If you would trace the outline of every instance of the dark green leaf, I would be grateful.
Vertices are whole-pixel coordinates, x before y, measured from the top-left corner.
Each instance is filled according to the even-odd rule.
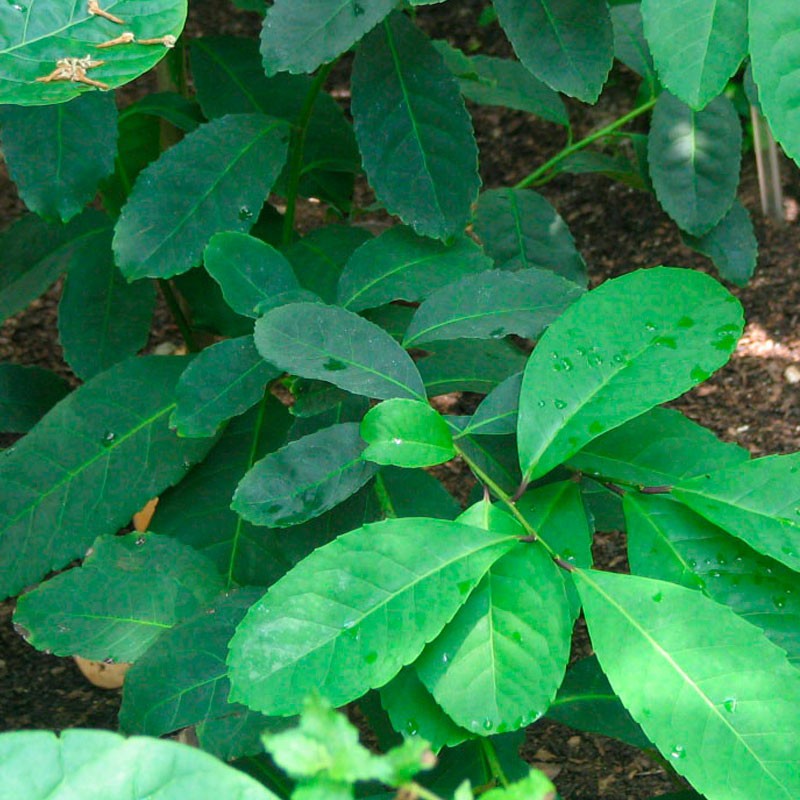
[[[109,218],[94,210],[88,210],[66,225],[49,225],[32,214],[23,217],[0,236],[0,322],[22,309],[46,290],[61,273],[80,263],[106,235],[111,225]]]
[[[284,715],[299,711],[307,694],[316,688],[335,705],[343,704],[392,679],[403,666],[415,660],[426,642],[431,641],[459,608],[490,566],[516,543],[514,535],[498,534],[444,520],[410,518],[385,521],[362,527],[315,551],[269,590],[265,597],[251,608],[231,642],[228,664],[232,687],[231,698],[264,713]]]
[[[748,543],[754,549],[777,560],[795,570],[800,570],[800,492],[796,475],[800,472],[800,454],[768,456],[681,482],[672,489],[674,496],[707,519]]]
[[[720,284],[702,273],[676,268],[659,267],[632,273],[610,281],[579,299],[546,331],[526,366],[520,397],[518,433],[521,467],[527,480],[539,478],[583,448],[589,441],[659,404],[677,396],[703,380],[728,360],[743,329],[741,305]]]
[[[783,651],[767,640],[759,630],[700,593],[665,582],[628,575],[580,571],[575,573],[593,646],[604,672],[630,713],[676,771],[683,775],[710,800],[745,800],[757,795],[792,800],[800,794],[800,774],[796,768],[796,754],[800,748],[800,672],[789,664]],[[730,771],[735,764],[735,780]]]
[[[94,247],[87,251],[80,262],[72,265],[65,281],[58,309],[59,339],[64,352],[64,358],[76,375],[85,380],[130,356],[134,355],[147,344],[156,297],[155,288],[151,280],[128,283],[114,263],[111,247],[111,228],[101,241],[96,241]]]
[[[695,237],[682,232],[682,239],[689,247],[711,259],[722,278],[738,286],[745,286],[752,276],[757,264],[758,252],[758,244],[749,213],[739,200],[735,199],[729,211],[711,230],[701,237]]]
[[[214,233],[224,230],[244,231],[250,228],[285,161],[288,130],[284,122],[259,114],[229,115],[208,123],[188,135],[141,173],[116,226],[114,246],[119,266],[129,279],[146,276],[168,278],[199,264],[204,247]]]
[[[227,302],[234,311],[245,316],[255,317],[259,316],[258,310],[267,310],[276,297],[300,288],[291,266],[284,255],[265,242],[243,233],[223,232],[214,235],[204,250],[204,267],[218,283]]]
[[[435,290],[451,283],[468,274],[491,269],[492,262],[469,237],[460,237],[450,244],[416,235],[411,229],[403,226],[395,226],[374,239],[368,240],[353,253],[342,272],[338,287],[338,303],[353,311],[374,308],[398,299],[411,302],[422,300]]]
[[[480,184],[477,169],[477,150],[470,118],[464,106],[457,82],[427,38],[404,15],[396,14],[366,38],[357,52],[352,75],[352,112],[365,170],[377,195],[390,213],[396,214],[419,234],[444,239],[461,232],[466,224]]]
[[[554,167],[555,172],[565,172],[575,174],[601,174],[611,179],[625,184],[639,190],[649,190],[647,176],[642,174],[641,168],[623,155],[613,155],[587,150],[582,150],[567,156]]]
[[[403,343],[406,348],[432,341],[465,338],[501,338],[510,334],[533,339],[538,338],[546,327],[583,293],[579,286],[549,271],[537,269],[525,269],[513,273],[495,270],[465,277],[432,293],[420,306],[410,324]]]
[[[362,453],[362,458],[380,464],[410,468],[431,466],[445,462],[455,457],[456,453],[450,428],[440,414],[425,402],[400,398],[394,398],[383,402],[372,408],[361,421],[360,434],[368,446]]]
[[[616,493],[607,487],[584,476],[580,482],[581,493],[593,531],[625,531],[625,520],[622,510],[622,498]]]
[[[125,536],[102,536],[95,540],[81,566],[53,577],[19,598],[14,619],[26,632],[26,638],[36,649],[52,651],[55,655],[79,655],[97,661],[109,659],[125,662],[136,661],[159,636],[178,622],[192,615],[209,602],[222,588],[222,581],[213,564],[193,549],[170,538],[146,534],[131,533]]]
[[[69,386],[63,379],[54,373],[36,366],[25,366],[3,362],[0,366],[0,433],[25,433],[33,427],[46,412],[69,392]]]
[[[185,300],[192,312],[192,324],[197,329],[228,337],[236,337],[253,334],[253,319],[235,313],[225,300],[219,286],[203,267],[198,267],[175,277],[172,282]]]
[[[341,308],[313,303],[294,303],[273,309],[256,322],[255,339],[257,348],[264,358],[284,370],[303,377],[324,380],[351,392],[381,399],[396,397],[424,398],[424,388],[419,372],[408,354],[384,331],[353,313]]]
[[[522,381],[522,373],[517,373],[507,378],[495,387],[484,399],[479,405],[463,432],[465,434],[502,435],[508,435],[516,432],[520,389]]]
[[[202,123],[204,119],[198,103],[185,97],[177,92],[163,91],[147,95],[139,100],[126,107],[119,115],[120,121],[135,115],[142,115],[154,117],[167,122],[186,133],[193,131]]]
[[[375,492],[387,517],[402,517],[420,514],[430,517],[453,520],[461,511],[460,506],[439,481],[427,472],[422,470],[409,470],[396,467],[383,467],[375,479]]]
[[[594,440],[569,460],[569,466],[589,475],[597,475],[609,480],[626,484],[645,486],[671,485],[683,479],[746,461],[749,457],[747,451],[734,444],[722,442],[709,430],[691,421],[678,411],[662,408],[655,408]]]
[[[223,340],[205,349],[190,363],[180,379],[176,388],[176,406],[170,418],[170,426],[176,429],[180,436],[194,437],[211,436],[217,433],[221,424],[231,417],[241,414],[261,399],[268,383],[279,376],[282,372],[263,360],[256,349],[252,337]]]
[[[192,463],[202,458],[211,446],[212,440],[181,440],[167,428],[167,420],[174,406],[174,387],[188,359],[173,357],[150,357],[130,360],[103,372],[59,402],[21,442],[0,454],[0,596],[12,595],[50,571],[62,567],[83,554],[97,535],[116,532],[150,499],[181,478]]]
[[[120,35],[121,27],[90,13],[86,3],[52,1],[47,3],[9,4],[0,11],[0,30],[4,31],[0,45],[0,103],[38,106],[67,101],[86,91],[97,92],[78,82],[63,79],[45,83],[38,80],[55,72],[58,60],[66,58],[83,59],[87,57],[104,63],[87,68],[87,76],[112,88],[124,85],[150,69],[166,54],[166,47],[131,44],[99,51],[93,47]],[[125,29],[133,32],[138,39],[180,35],[187,13],[187,0],[160,0],[148,6],[144,14],[136,0],[116,0],[100,6],[125,21]]]
[[[610,9],[614,32],[614,56],[630,69],[645,79],[650,90],[651,96],[656,96],[659,90],[659,83],[649,46],[644,34],[640,3],[628,3],[621,5],[615,5]]]
[[[800,665],[800,575],[757,553],[741,541],[727,534],[684,506],[669,497],[628,494],[624,499],[628,536],[628,553],[632,571],[644,576],[674,582],[690,588],[699,588],[710,598],[731,608],[740,616],[763,630],[769,639],[786,651],[791,661]]]
[[[124,696],[120,714],[120,727],[125,733],[160,736],[191,725],[195,726],[204,749],[223,759],[261,752],[260,731],[278,725],[286,726],[286,720],[272,721],[241,706],[227,703],[229,685],[225,661],[228,641],[250,605],[260,597],[262,591],[254,586],[243,590],[223,595],[212,605],[168,630],[133,666],[126,675]],[[246,729],[248,737],[238,736],[223,744],[215,735],[215,730],[230,724]],[[206,739],[211,739],[214,747],[208,748]]]
[[[406,330],[415,311],[413,306],[391,303],[377,308],[361,312],[361,316],[385,330],[398,342],[402,342]]]
[[[67,221],[76,215],[95,196],[99,182],[113,172],[117,137],[117,113],[113,94],[92,93],[78,97],[67,103],[37,107],[0,106],[0,124],[4,157],[11,177],[17,184],[20,196],[30,210],[48,219]]]
[[[278,0],[268,9],[262,32],[261,49],[264,60],[264,67],[268,75],[283,71],[294,73],[313,72],[317,67],[330,61],[348,49],[392,11],[396,4],[393,0],[363,0],[357,3],[343,3],[339,0]]]
[[[550,270],[585,287],[587,281],[585,264],[564,221],[551,205],[540,195],[530,190],[496,189],[483,192],[480,197],[476,214],[475,229],[487,252],[494,260],[497,267],[508,270],[515,270],[533,267]]]
[[[681,228],[693,235],[700,236],[712,229],[731,208],[739,181],[742,136],[739,118],[730,100],[719,96],[698,113],[668,92],[662,92],[654,108],[648,144],[648,156],[650,175],[659,203]]]
[[[457,443],[458,449],[470,463],[476,466],[476,477],[480,478],[480,472],[509,494],[514,494],[521,481],[516,448],[516,437],[508,435],[495,436],[461,435],[457,434]],[[466,424],[470,418],[466,417],[462,424]],[[451,417],[449,420],[452,424],[456,421]]]
[[[608,6],[604,0],[498,0],[494,1],[500,22],[522,63],[535,75],[556,90],[590,103],[595,101],[600,93],[613,62],[613,33]]]
[[[358,423],[341,423],[290,443],[274,453],[267,455],[253,466],[240,482],[233,499],[232,508],[246,520],[255,524],[276,527],[286,527],[302,523],[334,507],[360,489],[376,472],[376,466],[362,459],[361,454],[365,446],[359,435]]]

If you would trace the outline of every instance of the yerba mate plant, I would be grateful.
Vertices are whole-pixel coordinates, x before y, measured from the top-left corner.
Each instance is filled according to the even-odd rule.
[[[65,360],[82,384],[74,390],[44,369],[0,364],[2,428],[26,435],[0,457],[0,593],[19,598],[14,622],[31,645],[59,654],[130,663],[120,716],[121,732],[156,737],[193,725],[201,748],[256,777],[174,744],[102,733],[10,734],[0,737],[0,798],[88,796],[219,796],[317,798],[363,796],[445,797],[552,798],[555,789],[516,754],[524,727],[543,717],[616,737],[654,754],[694,788],[677,796],[725,800],[800,798],[800,455],[754,458],[662,404],[695,387],[727,362],[743,329],[742,306],[720,283],[700,272],[665,266],[632,272],[587,292],[587,268],[563,219],[535,188],[566,171],[603,173],[655,195],[691,246],[710,257],[725,280],[744,284],[755,267],[756,246],[748,214],[736,198],[742,146],[741,121],[727,92],[734,78],[761,109],[788,154],[800,158],[800,22],[789,0],[650,0],[609,8],[603,0],[495,0],[492,8],[519,60],[469,54],[425,35],[413,0],[278,0],[266,8],[261,42],[224,36],[182,37],[186,0],[7,3],[0,7],[0,130],[6,164],[30,212],[5,231],[0,242],[0,313],[7,319],[65,275],[57,322]],[[564,127],[566,146],[514,186],[480,189],[477,146],[464,100],[532,113]],[[596,102],[616,57],[642,77],[638,98],[622,117],[576,141],[562,95]],[[142,357],[158,287],[169,304],[190,354]],[[594,532],[625,529],[630,572],[616,573],[591,566]],[[427,469],[457,458],[478,482],[464,510]],[[363,751],[346,722],[329,709],[358,700],[387,755]],[[367,182],[396,225],[372,237],[354,198],[355,180]],[[148,70],[162,57],[159,90],[118,109],[113,91]],[[450,416],[429,399],[455,391],[484,395],[472,415]],[[297,231],[298,200],[319,199],[330,211],[325,223],[301,237]],[[573,627],[582,613],[595,655],[568,666]],[[160,498],[147,532],[117,533],[153,497]],[[329,91],[334,64],[345,82],[351,52],[349,116]],[[632,132],[627,123],[646,116],[650,133]]]

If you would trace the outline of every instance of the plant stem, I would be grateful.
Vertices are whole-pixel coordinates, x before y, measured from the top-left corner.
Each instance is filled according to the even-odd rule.
[[[189,352],[199,352],[201,348],[198,345],[194,337],[190,326],[170,283],[168,279],[158,279],[158,284],[175,322],[180,331]]]
[[[489,766],[492,775],[503,787],[507,787],[509,783],[498,758],[497,753],[492,742],[485,737],[481,737],[480,741],[483,752]]]
[[[655,105],[656,97],[624,115],[613,122],[580,140],[568,146],[520,181],[514,185],[513,189],[524,189],[534,184],[561,162],[574,153],[583,149],[595,141],[614,132],[632,120],[650,110]]]
[[[294,225],[307,129],[315,102],[335,62],[333,61],[320,68],[306,96],[297,121],[292,130],[289,147],[286,207],[283,224],[282,241],[284,245],[290,243],[294,229]]]

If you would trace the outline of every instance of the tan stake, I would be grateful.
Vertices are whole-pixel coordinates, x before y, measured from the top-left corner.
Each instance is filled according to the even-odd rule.
[[[36,81],[45,83],[65,81],[82,83],[104,90],[109,90],[109,85],[89,78],[85,72],[89,69],[103,65],[106,61],[93,59],[88,55],[82,58],[68,57],[57,60],[56,67],[49,75],[37,78]]]
[[[88,0],[87,7],[88,14],[101,17],[117,24],[126,24],[123,20],[104,10],[99,7],[98,0]]]
[[[94,45],[95,48],[107,48],[119,45],[131,43],[135,41],[135,35],[131,32],[126,32],[117,37]]]
[[[167,48],[174,48],[177,41],[176,37],[172,35],[164,35],[166,36],[149,39],[138,39],[136,44],[147,45],[162,45]]]

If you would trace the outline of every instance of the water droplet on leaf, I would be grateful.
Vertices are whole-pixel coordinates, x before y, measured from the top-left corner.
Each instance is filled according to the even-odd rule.
[[[105,432],[101,441],[101,445],[106,448],[111,446],[115,442],[116,438],[116,434],[111,431]]]
[[[556,399],[553,401],[555,408],[561,410],[567,407],[567,404],[564,400]]]
[[[339,360],[333,358],[329,358],[325,363],[324,361],[323,368],[327,371],[339,371],[347,369],[347,365]]]
[[[245,221],[251,219],[253,216],[253,212],[246,206],[241,206],[238,212],[238,219],[241,221]]]

